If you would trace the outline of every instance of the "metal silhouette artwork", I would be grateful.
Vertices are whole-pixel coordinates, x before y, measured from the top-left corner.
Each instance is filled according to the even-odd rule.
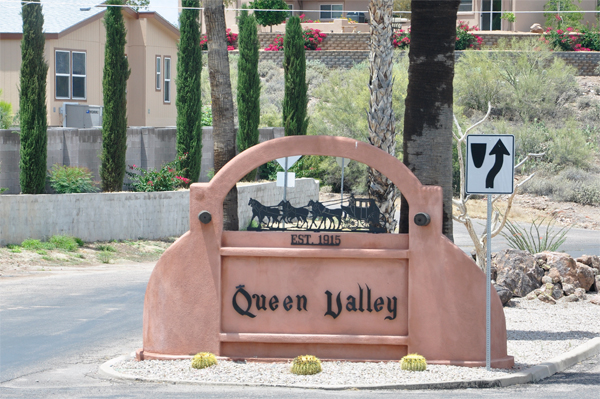
[[[385,232],[383,216],[373,199],[356,198],[352,194],[346,206],[341,200],[328,201],[327,205],[334,206],[339,205],[339,207],[328,207],[322,202],[310,200],[306,206],[294,208],[288,200],[283,200],[274,206],[266,206],[251,198],[248,204],[252,209],[252,217],[247,228],[250,231],[273,230],[277,231],[292,230],[317,231],[340,231],[344,230],[362,232],[381,233]]]

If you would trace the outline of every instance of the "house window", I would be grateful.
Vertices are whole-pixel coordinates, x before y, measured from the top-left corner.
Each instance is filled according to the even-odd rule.
[[[73,99],[86,100],[86,82],[87,78],[86,69],[86,52],[75,51],[55,50],[55,97],[58,99]]]
[[[171,102],[170,98],[170,94],[171,72],[171,58],[167,57],[164,57],[164,101],[165,103],[169,103]]]
[[[340,18],[342,17],[343,5],[339,4],[335,4],[331,5],[320,5],[320,19],[331,19]]]
[[[290,11],[288,13],[288,17],[294,16],[293,15],[293,5],[291,4],[287,4]]]
[[[156,58],[156,90],[159,91],[161,90],[161,58],[162,57],[158,56]]]
[[[469,12],[473,11],[473,4],[472,6],[473,1],[471,0],[461,0],[458,11],[461,12]]]

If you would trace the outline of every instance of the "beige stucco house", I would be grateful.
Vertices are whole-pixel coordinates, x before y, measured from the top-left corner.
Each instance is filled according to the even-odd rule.
[[[545,18],[543,14],[544,6],[549,0],[461,0],[457,21],[465,21],[471,26],[476,26],[483,30],[521,31],[529,33],[530,27],[534,22],[544,25]],[[368,8],[369,0],[285,0],[296,15],[305,14],[307,19],[323,22],[329,22],[337,18],[344,18],[349,16],[358,22],[363,22],[358,20],[361,16],[355,13],[364,13],[364,18],[368,21]],[[596,10],[600,2],[596,0],[581,0],[580,4],[575,2],[585,13],[584,23],[596,24]],[[517,16],[514,24],[500,19],[502,12],[512,12]],[[235,24],[234,12],[229,11],[228,25],[232,30],[237,31]],[[230,8],[241,8],[241,4],[248,2],[244,0],[236,0]],[[273,27],[273,30],[283,30],[284,26]],[[404,13],[403,17],[411,18]],[[263,31],[268,31],[268,28],[263,28]]]
[[[90,105],[103,105],[102,82],[104,60],[105,32],[103,21],[105,6],[81,7],[82,2],[76,0],[42,1],[45,39],[45,58],[49,66],[47,80],[47,96],[48,124],[52,126],[63,126],[61,107],[66,103],[76,103]],[[123,12],[127,33],[127,42],[125,50],[131,70],[127,88],[128,112],[128,125],[133,126],[174,126],[176,118],[175,98],[176,94],[175,75],[177,60],[177,43],[179,39],[179,30],[156,12],[137,12],[130,8],[124,8]],[[19,108],[19,94],[18,90],[21,58],[22,21],[19,2],[4,4],[0,16],[0,87],[3,91],[0,99],[12,103],[15,113]]]

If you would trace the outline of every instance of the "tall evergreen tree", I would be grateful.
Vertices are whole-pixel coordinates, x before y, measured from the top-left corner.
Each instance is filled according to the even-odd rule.
[[[295,135],[306,135],[308,123],[307,112],[307,106],[308,100],[306,78],[306,64],[303,31],[301,26],[299,16],[290,17],[286,25],[286,32],[284,42],[284,66],[285,88],[283,106],[283,122],[286,136]]]
[[[102,150],[100,175],[102,180],[101,186],[103,191],[121,191],[125,172],[127,121],[127,109],[126,86],[130,71],[125,53],[126,31],[120,5],[124,5],[122,0],[108,0],[104,23],[106,31],[105,58],[103,76],[103,102],[104,106],[102,128],[103,149]],[[118,7],[109,7],[114,4]]]
[[[201,94],[201,83],[202,55],[200,45],[199,0],[183,0],[182,4],[183,8],[179,18],[180,26],[180,40],[178,46],[177,79],[177,93],[176,98],[177,118],[176,122],[177,130],[177,155],[180,157],[187,153],[187,157],[182,161],[181,166],[184,170],[183,175],[194,182],[198,181],[200,172],[202,151]]]
[[[38,0],[22,4],[23,35],[21,47],[22,59],[20,75],[20,126],[21,130],[20,165],[20,180],[21,192],[25,194],[38,194],[44,191],[46,174],[47,148],[46,82],[48,66],[44,59],[45,40],[43,30],[44,19],[42,13],[42,7]]]
[[[239,43],[238,78],[237,100],[238,108],[238,118],[239,124],[237,136],[237,145],[239,152],[258,144],[259,136],[258,128],[260,119],[260,100],[261,84],[258,72],[259,48],[259,44],[257,32],[257,24],[254,16],[249,16],[247,11],[243,9],[239,21],[239,27],[240,31],[238,39]],[[253,171],[245,178],[251,181],[255,179],[256,171]]]

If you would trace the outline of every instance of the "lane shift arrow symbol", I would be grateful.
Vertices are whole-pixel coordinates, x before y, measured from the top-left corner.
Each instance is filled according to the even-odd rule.
[[[496,176],[502,168],[503,164],[503,159],[504,155],[510,155],[507,149],[503,143],[501,139],[499,139],[490,152],[489,155],[496,155],[494,166],[490,170],[486,178],[486,188],[494,188],[494,180]]]

